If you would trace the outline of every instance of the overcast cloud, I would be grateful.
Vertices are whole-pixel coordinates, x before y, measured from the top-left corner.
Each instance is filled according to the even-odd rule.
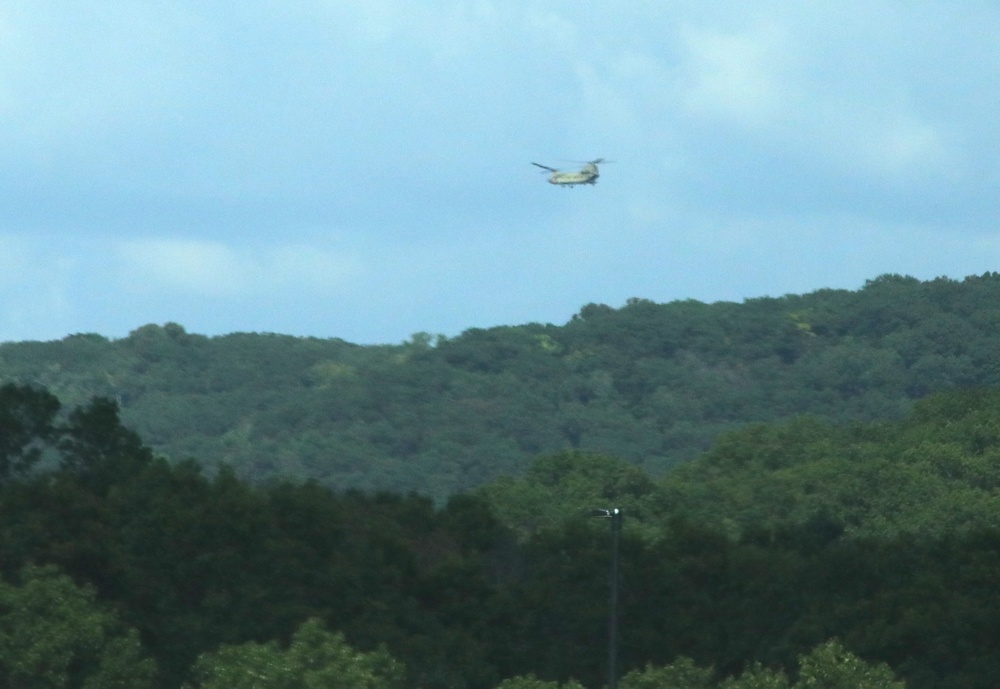
[[[742,3],[483,0],[138,1],[6,0],[0,14],[0,340],[51,339],[82,331],[119,337],[146,323],[178,322],[194,333],[264,331],[393,344],[421,331],[454,335],[467,328],[537,321],[563,323],[589,301],[619,306],[628,298],[728,300],[806,292],[825,287],[854,288],[883,273],[960,277],[1000,269],[998,119],[1000,101],[1000,5],[969,0],[911,3],[865,0]],[[532,161],[563,168],[597,156],[612,159],[595,187],[564,189],[549,186]]]

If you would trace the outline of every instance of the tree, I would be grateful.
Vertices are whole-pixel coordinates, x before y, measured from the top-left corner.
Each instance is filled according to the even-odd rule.
[[[121,624],[115,615],[98,605],[92,589],[79,587],[54,567],[27,566],[21,572],[20,586],[0,581],[0,685],[13,689],[61,689],[69,687],[88,689],[136,689],[153,686],[156,674],[155,663],[144,657],[137,633]]]
[[[342,634],[326,631],[318,619],[309,619],[297,630],[287,648],[283,649],[274,641],[263,644],[252,642],[240,645],[224,646],[216,652],[202,655],[194,666],[194,686],[200,689],[399,689],[403,685],[404,667],[383,649],[366,653],[358,651],[346,644]]]
[[[787,676],[783,671],[768,669],[756,663],[736,678],[728,678],[720,684],[720,689],[789,689],[790,684]]]
[[[647,665],[643,670],[634,670],[628,673],[622,678],[620,683],[621,689],[660,689],[667,686],[673,689],[711,689],[715,686],[713,669],[699,668],[690,658],[680,657],[671,664],[664,666]]]
[[[98,494],[103,494],[111,485],[130,479],[153,460],[152,451],[146,447],[136,433],[124,427],[120,421],[118,404],[112,400],[96,397],[88,405],[76,408],[70,413],[68,423],[62,431],[59,447],[62,452],[61,466],[78,476],[83,484]]]
[[[813,649],[810,653],[800,658],[799,678],[793,689],[905,689],[905,683],[896,679],[891,669],[885,664],[869,664],[849,651],[837,640],[831,640]]]
[[[642,469],[607,455],[570,451],[536,457],[523,477],[501,479],[483,487],[473,494],[484,498],[504,525],[524,537],[544,528],[557,528],[567,521],[577,521],[594,508],[619,507],[625,510],[633,526],[645,516],[647,502],[656,489],[655,481]]]
[[[537,678],[534,674],[530,674],[506,679],[499,684],[496,689],[583,689],[583,686],[578,682],[574,680],[570,680],[564,683],[560,683],[556,681],[548,681]]]
[[[699,667],[687,657],[680,657],[668,666],[647,665],[643,670],[634,670],[621,679],[621,689],[660,689],[666,687],[673,689],[791,689],[905,689],[904,682],[897,680],[889,667],[883,663],[870,664],[850,652],[838,640],[830,640],[812,649],[809,653],[799,657],[798,679],[791,685],[784,671],[767,668],[756,662],[738,676],[725,678],[720,682],[715,680],[713,670]]]
[[[53,420],[60,407],[58,399],[46,391],[12,384],[0,385],[0,483],[10,478],[25,475],[40,460],[43,445],[53,436]]]

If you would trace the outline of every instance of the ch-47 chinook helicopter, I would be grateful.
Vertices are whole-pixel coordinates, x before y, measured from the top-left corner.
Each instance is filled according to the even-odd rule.
[[[552,172],[548,180],[550,184],[572,187],[579,184],[587,184],[592,185],[596,184],[599,174],[598,165],[607,161],[603,158],[599,158],[592,161],[586,162],[583,167],[577,172],[566,172],[547,166],[532,162],[532,164],[547,171]]]

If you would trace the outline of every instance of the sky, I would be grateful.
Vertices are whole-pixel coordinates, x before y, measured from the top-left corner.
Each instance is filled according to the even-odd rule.
[[[103,4],[64,0],[0,1],[0,341],[51,340],[80,332],[118,338],[147,323],[176,322],[192,333],[266,332],[342,339],[361,344],[399,344],[418,332],[452,337],[467,329],[530,323],[565,323],[588,302],[620,306],[628,299],[732,301],[834,288],[857,289],[881,274],[960,278],[1000,269],[1000,41],[1000,3],[971,0],[832,0],[707,3],[702,0],[213,0],[123,0]],[[555,188],[531,161],[569,171],[594,158],[609,158],[595,187]]]

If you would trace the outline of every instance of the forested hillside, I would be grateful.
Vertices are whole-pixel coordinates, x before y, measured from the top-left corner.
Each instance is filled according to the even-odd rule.
[[[722,435],[707,453],[656,479],[637,467],[601,456],[564,453],[539,457],[522,477],[503,477],[470,492],[486,499],[500,520],[515,533],[528,534],[559,526],[566,516],[583,514],[592,504],[613,500],[629,514],[633,532],[655,538],[670,528],[671,520],[682,519],[736,538],[748,532],[770,532],[793,524],[855,539],[926,539],[955,537],[983,528],[1000,531],[1000,388],[940,392],[916,403],[910,414],[902,421],[835,424],[808,417],[766,424],[752,424]]]
[[[569,449],[617,456],[655,475],[705,452],[721,433],[752,423],[787,419],[806,413],[831,422],[902,418],[916,400],[933,391],[996,383],[1000,377],[1000,274],[989,274],[960,280],[882,276],[856,291],[833,290],[732,303],[630,301],[620,309],[590,303],[563,326],[536,324],[469,330],[452,339],[417,333],[408,343],[365,347],[334,339],[297,338],[272,334],[234,334],[211,338],[189,333],[176,324],[142,326],[121,340],[81,333],[56,341],[0,344],[0,380],[45,386],[68,404],[79,404],[98,394],[118,401],[123,419],[157,452],[176,460],[192,456],[209,467],[227,463],[239,477],[257,482],[275,477],[315,478],[331,487],[414,491],[440,499],[503,476],[522,474],[535,456]]]
[[[620,689],[905,689],[951,689],[994,689],[1000,661],[1000,526],[996,517],[1000,488],[1000,389],[932,394],[901,421],[836,425],[805,419],[746,427],[727,434],[705,455],[658,479],[619,459],[575,452],[539,456],[522,479],[505,478],[437,504],[422,496],[333,491],[310,481],[249,485],[225,469],[206,477],[195,463],[162,461],[120,422],[115,402],[101,398],[68,410],[43,389],[0,385],[0,685],[14,687],[109,689],[288,689],[601,689],[607,676],[609,521],[590,517],[593,507],[625,509],[620,541]]]

